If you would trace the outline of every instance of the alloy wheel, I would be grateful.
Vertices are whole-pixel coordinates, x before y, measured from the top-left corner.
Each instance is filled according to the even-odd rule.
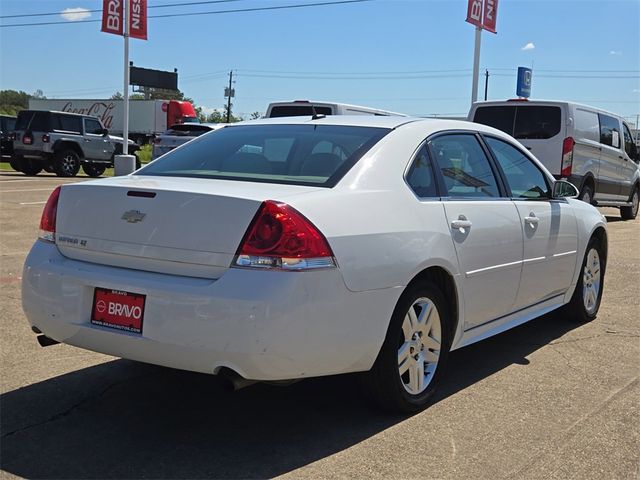
[[[434,376],[440,356],[442,339],[442,326],[440,316],[437,307],[430,298],[422,297],[415,300],[404,317],[402,325],[402,335],[399,342],[398,355],[398,371],[402,383],[406,391],[412,395],[418,395],[426,389]]]
[[[588,253],[583,272],[583,303],[586,311],[590,316],[595,312],[598,306],[598,302],[601,285],[601,265],[599,253],[596,248],[591,248]]]

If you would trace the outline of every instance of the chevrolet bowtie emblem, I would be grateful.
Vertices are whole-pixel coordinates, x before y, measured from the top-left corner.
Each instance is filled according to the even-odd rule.
[[[122,215],[121,219],[126,221],[129,223],[137,223],[142,221],[146,215],[146,214],[141,212],[138,210],[129,210]]]

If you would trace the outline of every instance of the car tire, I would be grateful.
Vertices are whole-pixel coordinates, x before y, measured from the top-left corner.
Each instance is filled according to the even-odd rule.
[[[99,164],[83,164],[82,167],[84,173],[90,177],[96,178],[101,176],[106,170],[106,166]]]
[[[451,341],[451,320],[448,306],[443,294],[435,284],[429,282],[411,286],[405,291],[399,300],[393,313],[384,343],[372,368],[364,378],[365,386],[373,400],[385,409],[407,413],[414,413],[427,407],[434,394],[446,367]]]
[[[12,169],[18,172],[21,172],[21,167],[20,162],[21,164],[21,157],[11,156],[9,160],[9,163]]]
[[[76,176],[80,169],[81,163],[81,159],[77,152],[71,149],[60,150],[56,155],[55,170],[56,175],[63,177],[71,177]]]
[[[628,206],[620,207],[621,218],[624,220],[632,220],[636,218],[638,211],[640,200],[640,194],[639,189],[636,185],[630,198],[632,205]]]
[[[592,237],[588,243],[583,261],[581,265],[580,273],[575,290],[570,301],[565,307],[565,312],[568,317],[581,323],[586,323],[595,319],[597,315],[600,305],[602,296],[606,266],[606,257],[602,247],[602,243],[597,237]]]
[[[34,176],[42,171],[42,167],[39,162],[33,159],[22,157],[19,162],[20,171],[24,173],[25,175],[30,176]]]
[[[589,185],[584,185],[582,189],[578,198],[580,200],[590,204],[593,204],[593,199],[594,195],[593,188]]]

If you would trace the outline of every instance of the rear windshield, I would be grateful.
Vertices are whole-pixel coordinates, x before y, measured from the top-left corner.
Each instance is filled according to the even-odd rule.
[[[517,106],[492,106],[480,107],[475,111],[474,122],[491,126],[511,135],[517,139],[545,139],[552,138],[561,131],[561,108],[556,106]]]
[[[14,130],[15,128],[16,122],[16,118],[8,117],[3,117],[2,120],[1,128],[3,132],[10,132]]]
[[[170,176],[224,179],[246,181],[331,187],[335,185],[363,154],[388,133],[391,129],[366,127],[319,125],[243,125],[220,129],[215,134],[203,136],[188,143],[179,149],[170,152],[136,173],[136,175]]]
[[[26,111],[26,110],[18,113],[15,129],[20,130],[45,131],[45,132],[50,130],[50,112],[40,111]]]
[[[312,116],[314,113],[314,108],[316,114],[332,115],[332,111],[330,107],[322,106],[315,106],[313,109],[311,105],[285,105],[281,106],[276,106],[272,107],[269,117],[272,118],[279,117],[302,116]]]
[[[177,125],[174,125],[164,133],[167,135],[182,136],[198,136],[204,133],[211,131],[212,129],[211,127],[203,125],[181,124]]]

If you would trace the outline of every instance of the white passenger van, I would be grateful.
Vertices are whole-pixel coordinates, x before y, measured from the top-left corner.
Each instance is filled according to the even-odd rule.
[[[478,102],[473,104],[468,116],[468,120],[494,127],[511,135],[529,150],[558,178],[567,179],[579,189],[581,199],[594,205],[620,207],[622,219],[633,219],[637,216],[640,191],[640,172],[638,150],[635,144],[629,127],[620,116],[592,107],[569,102],[516,99],[503,101]]]
[[[266,118],[300,116],[310,116],[315,114],[324,115],[365,115],[388,116],[407,116],[404,114],[362,106],[330,102],[302,100],[275,102],[269,104],[266,114]]]

